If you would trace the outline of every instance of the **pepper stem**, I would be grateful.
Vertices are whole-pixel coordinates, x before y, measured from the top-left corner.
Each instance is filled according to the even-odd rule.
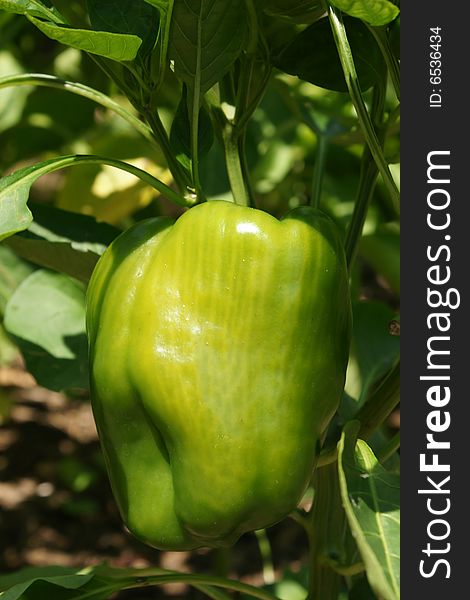
[[[321,468],[317,468],[313,476],[314,494],[313,504],[309,515],[307,528],[310,548],[310,563],[309,590],[307,600],[337,600],[341,578],[339,574],[329,565],[329,558],[336,559],[340,550],[344,521],[344,512],[341,505],[337,467],[337,463],[333,462]]]

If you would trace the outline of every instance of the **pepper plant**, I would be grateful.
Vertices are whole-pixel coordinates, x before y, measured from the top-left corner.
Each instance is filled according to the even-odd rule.
[[[125,524],[144,542],[163,550],[231,547],[242,534],[256,530],[263,548],[266,528],[288,517],[304,528],[309,544],[307,596],[310,600],[399,599],[399,433],[390,436],[386,421],[400,400],[396,315],[399,291],[398,231],[399,197],[397,181],[400,82],[397,49],[399,10],[394,2],[359,0],[73,0],[0,0],[0,34],[10,48],[23,28],[50,41],[55,53],[42,73],[18,71],[11,61],[0,75],[0,130],[4,136],[0,190],[0,248],[7,270],[12,260],[23,261],[25,271],[5,295],[2,307],[6,336],[21,348],[27,366],[41,385],[58,390],[90,387],[94,413],[113,491]],[[260,589],[225,577],[152,569],[117,569],[85,566],[81,569],[29,569],[0,578],[0,598],[109,598],[117,591],[181,581],[211,598],[225,598],[232,591],[263,599],[290,598],[278,581]],[[76,115],[56,112],[58,137],[20,151],[21,118],[27,91],[44,90],[73,99]],[[93,104],[87,128],[78,135],[69,123]],[[37,203],[41,180],[53,182],[53,201]],[[100,136],[108,129],[122,144],[106,144]],[[367,286],[383,293],[364,301]],[[110,171],[127,175],[117,184]],[[48,328],[58,309],[63,318]]]

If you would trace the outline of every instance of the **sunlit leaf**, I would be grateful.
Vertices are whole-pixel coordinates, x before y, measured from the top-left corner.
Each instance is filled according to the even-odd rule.
[[[341,493],[347,517],[366,568],[367,577],[370,585],[378,597],[384,600],[398,600],[400,596],[399,580],[400,554],[400,482],[399,475],[387,471],[380,464],[367,444],[362,440],[356,440],[359,426],[359,422],[351,422],[346,426],[338,446],[338,463]]]
[[[94,54],[117,61],[131,61],[135,58],[142,42],[140,38],[134,35],[123,34],[72,28],[44,21],[28,15],[28,19],[41,31],[50,38],[66,45]]]
[[[191,88],[197,87],[202,94],[222,78],[239,55],[243,47],[246,37],[245,5],[243,0],[197,0],[190,2],[186,0],[176,0],[174,4],[170,37],[169,56],[174,62],[175,73]]]
[[[331,0],[331,4],[353,17],[361,19],[372,25],[378,26],[385,25],[397,17],[400,11],[398,7],[388,0]]]

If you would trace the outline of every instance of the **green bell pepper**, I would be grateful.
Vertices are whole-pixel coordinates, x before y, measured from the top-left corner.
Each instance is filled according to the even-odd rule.
[[[94,272],[87,295],[87,324],[90,346],[92,405],[111,482],[123,519],[133,534],[154,548],[180,550],[204,546],[217,547],[233,544],[242,533],[274,524],[294,509],[309,483],[323,435],[341,397],[348,357],[350,325],[350,304],[347,269],[342,245],[333,223],[320,212],[306,207],[293,210],[281,222],[263,211],[215,200],[192,208],[175,221],[161,217],[140,222],[117,238],[102,256]]]

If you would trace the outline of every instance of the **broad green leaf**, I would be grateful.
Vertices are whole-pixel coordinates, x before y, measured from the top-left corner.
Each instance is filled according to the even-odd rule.
[[[11,13],[27,15],[35,17],[38,17],[49,20],[56,23],[63,23],[63,20],[58,12],[55,8],[46,6],[38,0],[0,0],[0,9]]]
[[[16,360],[20,359],[20,353],[18,349],[6,332],[2,324],[0,322],[0,367],[10,365]],[[9,418],[11,405],[13,401],[10,395],[4,394],[0,389],[0,426]]]
[[[27,231],[18,234],[9,238],[4,242],[18,255],[38,265],[58,271],[87,283],[100,256],[112,240],[119,234],[119,230],[104,223],[97,223],[93,217],[72,213],[49,206],[38,204],[31,204],[31,209],[34,219]]]
[[[64,275],[44,270],[38,270],[33,273],[20,284],[8,301],[5,311],[4,325],[8,332],[14,336],[25,358],[27,367],[39,384],[54,390],[59,390],[77,387],[88,388],[87,343],[85,331],[85,288],[81,283]]]
[[[378,462],[368,445],[362,440],[356,440],[359,427],[359,422],[350,422],[345,428],[338,446],[338,464],[341,494],[348,521],[366,568],[366,573],[370,586],[377,596],[383,600],[398,600],[400,596],[399,584],[400,520],[399,502],[400,498],[400,479],[397,474],[386,471]]]
[[[17,125],[20,121],[27,98],[31,90],[24,88],[13,87],[13,88],[0,90],[0,133],[8,129]],[[21,73],[23,69],[22,65],[18,62],[10,52],[6,51],[0,51],[0,74],[17,73]]]
[[[172,125],[170,133],[170,141],[173,150],[179,161],[188,169],[190,168],[191,144],[191,133],[187,99],[187,89],[184,85],[182,95]],[[207,154],[212,146],[214,139],[212,124],[209,114],[205,108],[201,106],[199,113],[198,141],[199,151],[199,158]]]
[[[202,95],[224,76],[238,57],[245,43],[247,27],[245,17],[246,10],[244,0],[175,0],[173,10],[170,37],[169,56],[174,62],[174,72],[191,89],[197,89]]]
[[[30,265],[17,256],[4,244],[0,244],[0,317],[3,317],[6,305],[10,297],[21,282],[30,275],[33,269]],[[19,358],[19,350],[7,334],[2,324],[0,324],[0,367],[11,364],[15,359]],[[9,413],[8,408],[9,404],[6,398],[3,398],[0,392],[0,426]]]
[[[93,578],[93,573],[89,573],[85,572],[81,573],[76,569],[63,567],[39,567],[35,568],[27,568],[7,576],[0,577],[0,589],[7,590],[0,593],[0,600],[22,600],[25,591],[29,591],[28,598],[39,598],[39,596],[34,594],[34,590],[29,589],[37,583],[43,583],[50,584],[50,587],[56,586],[65,590],[76,590],[83,586]]]
[[[28,19],[43,33],[50,38],[66,45],[116,61],[130,61],[134,60],[140,47],[142,42],[139,36],[82,29],[75,29],[40,20],[34,17],[28,15]]]
[[[29,567],[12,574],[0,577],[0,595],[0,600],[108,600],[116,592],[134,582],[139,577],[139,569],[110,569],[104,566],[82,568],[54,567]]]
[[[353,304],[353,312],[354,325],[353,330],[353,344],[360,368],[363,384],[362,396],[366,395],[371,385],[388,372],[398,359],[400,350],[400,341],[398,337],[391,335],[389,329],[390,323],[396,316],[396,312],[380,301],[360,301]]]
[[[274,63],[277,68],[323,88],[344,92],[348,91],[342,67],[328,18],[323,18],[312,25],[297,35],[278,57],[274,57]],[[379,77],[383,59],[376,42],[365,24],[357,19],[345,17],[344,21],[355,64],[358,78],[363,91],[372,86]]]
[[[280,55],[299,34],[299,29],[297,23],[291,19],[266,16],[260,21],[261,33],[265,40],[269,49],[271,58],[275,61]]]
[[[3,317],[7,302],[18,286],[34,270],[31,266],[13,253],[9,248],[0,243],[0,316],[3,320]],[[7,334],[1,322],[0,324],[0,367],[11,364],[15,359],[19,358],[19,350]],[[7,397],[3,398],[0,392],[0,426],[9,414],[8,408],[9,402]]]
[[[27,202],[29,195],[30,187],[35,180],[34,171],[30,175],[29,172],[35,167],[31,167],[18,170],[12,174],[0,179],[0,240],[1,240],[19,231],[26,229],[32,221],[32,216],[27,206]]]
[[[19,584],[41,578],[76,575],[80,570],[75,568],[58,566],[48,566],[46,567],[26,567],[11,573],[0,575],[0,591],[3,591],[16,585]]]
[[[203,155],[200,161],[200,175],[203,187],[209,199],[226,199],[233,202],[233,196],[231,191],[226,168],[224,152],[221,142],[216,136],[214,142],[207,155]]]
[[[385,25],[395,19],[400,12],[398,7],[388,0],[330,0],[332,4],[347,14],[365,21],[371,25],[378,26]]]
[[[292,0],[263,0],[262,5],[264,12],[269,15],[286,20],[292,21],[299,24],[310,24],[318,20],[321,16],[325,14],[325,8],[322,0],[301,0],[297,2],[292,2]]]
[[[23,260],[17,256],[4,244],[0,244],[0,316],[4,313],[6,303],[20,283],[33,271],[33,268]]]
[[[27,568],[7,576],[0,576],[0,590],[8,590],[0,594],[0,600],[65,600],[106,600],[112,597],[118,590],[139,586],[142,582],[142,578],[148,578],[148,583],[155,584],[173,582],[189,582],[212,598],[219,600],[228,599],[227,594],[212,586],[200,584],[196,581],[194,575],[155,568],[142,569],[136,568],[114,568],[103,565],[99,565],[78,569],[74,569],[63,567],[44,567]],[[256,594],[257,588],[241,583],[246,590],[245,596]],[[22,586],[23,592],[19,592],[17,588],[10,586]],[[27,595],[21,595],[27,589]]]
[[[159,22],[159,12],[149,4],[142,0],[87,0],[88,13],[92,27],[96,30],[124,34],[131,34],[137,36],[142,40],[142,44],[139,50],[139,56],[145,56],[152,51],[157,38]]]
[[[0,600],[109,600],[117,591],[137,582],[144,571],[140,569],[128,569],[110,568],[103,565],[94,567],[78,568],[58,567],[29,567],[8,575],[0,577],[0,595]],[[146,569],[145,574],[157,576],[163,573],[160,569]]]
[[[373,385],[389,371],[398,359],[400,350],[400,339],[396,336],[392,336],[389,331],[390,322],[396,317],[396,313],[389,307],[380,301],[361,301],[353,303],[353,332],[350,357],[345,387],[345,393],[340,408],[341,417],[346,420],[351,419],[356,412],[364,403]]]
[[[308,594],[308,576],[306,567],[304,565],[300,571],[292,571],[287,569],[283,570],[282,575],[274,585],[274,590],[276,597],[280,600],[305,600]]]

